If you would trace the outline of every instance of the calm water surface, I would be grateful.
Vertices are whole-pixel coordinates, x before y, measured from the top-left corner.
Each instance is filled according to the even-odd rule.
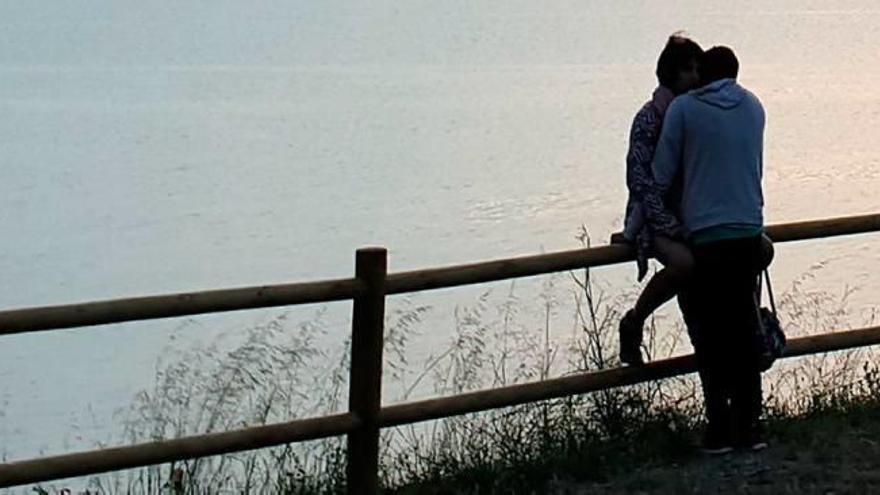
[[[387,245],[393,271],[579,247],[574,237],[582,224],[600,241],[619,228],[625,197],[623,163],[631,117],[654,88],[653,65],[667,34],[684,28],[703,45],[729,44],[741,55],[741,81],[761,97],[768,111],[765,182],[768,223],[880,211],[880,51],[880,12],[871,1],[823,2],[666,2],[648,7],[637,1],[547,2],[382,2],[359,6],[343,2],[219,2],[181,7],[177,3],[82,0],[58,5],[0,5],[3,42],[0,46],[0,160],[0,230],[6,234],[0,254],[0,308],[11,308],[140,295],[350,276],[356,247]],[[170,349],[201,344],[277,313],[269,311],[199,317],[182,332],[178,320],[148,322],[0,338],[0,450],[12,459],[82,449],[117,433],[113,413],[153,380],[157,360]],[[859,312],[874,307],[880,283],[877,236],[780,247],[775,279],[782,288],[811,267],[819,267],[813,285],[834,292],[857,288],[849,303]],[[444,316],[483,289],[471,288],[417,296]],[[628,266],[599,271],[610,287],[633,288],[635,268]],[[348,331],[345,305],[337,305],[328,341],[340,343]],[[438,323],[419,345],[426,348],[448,337],[450,329]],[[306,319],[313,308],[292,311]]]

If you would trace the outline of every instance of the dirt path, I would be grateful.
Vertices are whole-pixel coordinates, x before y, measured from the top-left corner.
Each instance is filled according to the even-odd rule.
[[[547,493],[558,495],[625,493],[663,493],[696,494],[709,493],[792,494],[810,493],[829,494],[860,493],[880,493],[880,409],[872,407],[841,413],[825,413],[812,418],[786,421],[771,427],[771,447],[760,453],[741,453],[718,457],[695,457],[679,464],[646,466],[627,476],[617,478],[605,483],[585,483],[554,481],[548,484]]]

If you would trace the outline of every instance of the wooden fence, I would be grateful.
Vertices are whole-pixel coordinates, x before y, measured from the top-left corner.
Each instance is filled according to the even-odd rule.
[[[344,300],[353,300],[351,371],[349,387],[349,409],[346,413],[195,436],[0,464],[0,488],[254,449],[347,434],[347,493],[372,495],[378,493],[379,431],[384,428],[640,383],[695,372],[693,355],[654,361],[644,366],[611,369],[427,400],[381,407],[381,387],[385,297],[389,295],[481,283],[617,263],[634,259],[630,248],[620,245],[605,246],[447,267],[387,274],[387,251],[383,248],[364,248],[356,252],[355,278],[135,298],[57,306],[0,311],[0,335],[237,310]],[[865,215],[768,226],[767,233],[776,243],[880,231],[880,214]],[[830,333],[790,340],[785,357],[789,357],[880,344],[880,326],[862,329]]]

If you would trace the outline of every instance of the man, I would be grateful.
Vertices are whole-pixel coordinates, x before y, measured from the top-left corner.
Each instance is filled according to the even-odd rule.
[[[756,278],[761,268],[763,223],[762,162],[765,113],[757,97],[737,83],[738,59],[728,47],[713,47],[701,59],[699,69],[704,86],[674,100],[667,111],[652,167],[659,194],[667,194],[678,176],[681,188],[680,216],[696,263],[696,270],[680,299],[696,354],[703,391],[708,424],[704,444],[706,453],[726,453],[736,447],[757,450],[767,447],[761,437],[759,421],[762,405],[761,379],[755,342],[757,313],[753,296]]]

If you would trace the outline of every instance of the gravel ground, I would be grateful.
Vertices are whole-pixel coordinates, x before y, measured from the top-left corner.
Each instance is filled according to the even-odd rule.
[[[880,408],[870,407],[848,412],[825,413],[811,418],[785,421],[771,427],[770,448],[759,453],[735,453],[720,457],[697,457],[678,464],[646,466],[626,476],[615,478],[603,483],[582,483],[560,480],[549,481],[546,493],[557,495],[624,493],[640,494],[645,493],[693,493],[792,494],[811,493],[832,494],[880,492]]]

